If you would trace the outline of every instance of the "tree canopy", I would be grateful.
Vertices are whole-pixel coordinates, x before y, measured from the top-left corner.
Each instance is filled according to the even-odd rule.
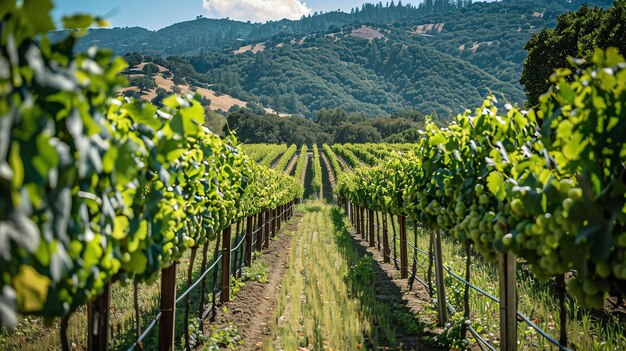
[[[564,14],[558,17],[556,28],[546,28],[537,33],[532,35],[525,48],[528,52],[524,65],[520,81],[524,87],[528,105],[533,106],[537,104],[539,96],[545,93],[550,85],[549,78],[557,68],[568,68],[573,71],[581,67],[586,67],[590,62],[596,48],[605,49],[615,46],[622,55],[626,54],[626,0],[616,0],[611,8],[605,9],[584,5],[577,11]],[[585,60],[587,63],[577,62],[576,68],[568,61],[568,57],[573,57]]]

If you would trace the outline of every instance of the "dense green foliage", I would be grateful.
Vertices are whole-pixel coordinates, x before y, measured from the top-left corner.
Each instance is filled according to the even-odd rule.
[[[447,119],[453,115],[479,103],[487,93],[502,94],[510,103],[523,103],[523,91],[518,81],[525,56],[524,45],[534,32],[555,26],[557,15],[579,8],[582,1],[532,0],[523,2],[507,0],[499,2],[483,3],[460,2],[455,6],[425,2],[418,7],[393,5],[368,5],[350,14],[334,12],[294,21],[283,21],[255,24],[224,20],[198,19],[173,25],[158,31],[141,33],[136,28],[93,31],[80,45],[92,43],[112,48],[119,54],[136,51],[151,55],[174,73],[174,78],[198,86],[210,85],[219,91],[285,113],[298,114],[313,119],[317,111],[336,108],[378,116],[404,109],[414,109],[427,113],[435,112]],[[263,44],[264,51],[233,54],[241,46]],[[613,42],[619,41],[624,32],[618,24],[609,31]],[[612,0],[593,0],[588,4],[608,7]],[[364,133],[371,134],[371,127],[355,126]],[[126,30],[136,35],[130,39],[120,34]],[[621,16],[615,13],[610,21],[619,23]],[[129,60],[136,61],[136,54],[127,56]],[[172,53],[183,56],[163,58]],[[405,139],[417,136],[409,132]],[[294,143],[314,142],[289,140]],[[347,139],[338,142],[358,142]],[[321,143],[331,140],[317,140]]]
[[[371,41],[341,33],[330,36],[323,34],[310,35],[302,45],[289,45],[279,48],[274,47],[255,54],[234,55],[230,52],[212,53],[199,57],[191,57],[190,62],[198,72],[203,73],[208,81],[217,83],[215,88],[225,93],[269,106],[279,111],[312,117],[315,111],[338,108],[351,112],[362,112],[369,115],[384,115],[406,108],[416,108],[427,113],[436,112],[443,115],[452,114],[450,107],[474,104],[490,90],[505,94],[511,101],[522,102],[523,96],[518,86],[500,81],[480,68],[419,42],[378,39]]]
[[[304,118],[296,116],[283,117],[267,114],[258,114],[248,110],[240,110],[228,114],[227,120],[228,124],[225,131],[227,133],[235,131],[239,139],[243,142],[248,144],[265,143],[275,144],[290,143],[299,145],[304,144],[312,144],[321,141],[327,142],[332,139],[329,134],[323,130],[319,124]]]
[[[222,140],[203,126],[204,110],[198,101],[176,96],[165,97],[160,108],[151,104],[115,97],[117,90],[128,82],[119,74],[127,64],[108,50],[90,50],[85,53],[72,50],[76,40],[91,24],[103,22],[86,15],[63,18],[64,27],[74,29],[64,40],[51,43],[46,33],[55,27],[49,15],[52,5],[49,0],[5,1],[0,9],[0,62],[5,69],[0,70],[0,271],[0,316],[2,325],[11,326],[16,323],[16,311],[51,316],[64,316],[98,295],[108,282],[127,277],[140,281],[151,281],[161,269],[170,265],[187,249],[205,243],[239,217],[283,204],[302,195],[302,186],[291,177],[255,164],[239,152],[236,138],[230,137]]]
[[[247,143],[291,143],[295,144],[340,143],[352,143],[379,142],[390,139],[396,142],[413,142],[419,139],[418,130],[424,126],[425,116],[418,112],[405,110],[396,112],[388,117],[371,118],[361,113],[351,113],[338,109],[320,111],[315,115],[316,121],[297,116],[281,117],[269,114],[257,114],[248,109],[242,109],[228,114],[228,125],[224,127],[226,134],[235,131],[239,139]]]
[[[540,32],[532,35],[525,47],[529,54],[525,60],[520,82],[524,85],[528,107],[538,104],[539,96],[545,92],[550,85],[549,78],[557,68],[566,67],[572,70],[576,67],[586,67],[578,61],[574,66],[568,62],[568,57],[574,57],[585,60],[589,64],[596,48],[606,49],[610,47],[616,47],[622,55],[626,55],[626,0],[616,0],[613,6],[606,10],[599,8],[590,8],[584,4],[578,11],[565,14],[558,17],[556,28],[552,29],[544,29]]]
[[[443,129],[429,123],[422,140],[408,153],[396,156],[374,168],[361,168],[350,174],[344,172],[338,183],[338,195],[366,208],[407,215],[431,228],[448,232],[461,242],[469,242],[489,260],[499,253],[511,250],[529,263],[532,272],[542,281],[575,270],[575,277],[568,282],[569,291],[584,305],[600,308],[609,292],[626,294],[626,180],[624,171],[626,154],[626,119],[622,118],[626,101],[626,63],[613,47],[606,52],[598,51],[593,56],[593,65],[573,76],[570,70],[564,68],[551,77],[552,88],[541,97],[536,110],[524,111],[508,106],[504,114],[499,114],[493,97],[485,101],[481,108],[458,116],[455,122]]]

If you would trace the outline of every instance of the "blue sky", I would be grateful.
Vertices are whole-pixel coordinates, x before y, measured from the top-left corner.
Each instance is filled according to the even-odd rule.
[[[379,2],[372,0],[232,0],[111,0],[106,1],[98,0],[56,0],[55,18],[59,18],[63,15],[79,12],[85,12],[106,17],[110,21],[112,26],[139,26],[154,30],[179,22],[192,19],[199,15],[215,18],[221,18],[228,17],[232,19],[258,21],[262,22],[270,19],[293,18],[299,18],[302,14],[313,13],[317,11],[346,10],[367,2]],[[403,0],[403,3],[411,3],[416,4],[420,0]]]

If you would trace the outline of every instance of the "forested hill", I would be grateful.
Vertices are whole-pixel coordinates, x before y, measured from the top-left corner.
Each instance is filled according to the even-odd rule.
[[[526,12],[533,10],[543,12],[543,18],[528,18],[529,25],[535,28],[554,22],[556,15],[579,8],[583,3],[601,6],[610,6],[612,0],[506,0],[499,3],[472,3],[472,0],[426,0],[419,5],[403,4],[401,0],[396,3],[392,1],[384,3],[366,4],[347,13],[338,11],[310,15],[299,20],[284,20],[261,23],[242,22],[226,19],[210,19],[199,15],[196,19],[170,25],[156,31],[135,27],[104,29],[94,29],[79,43],[78,50],[82,50],[93,44],[112,49],[119,54],[140,50],[144,53],[154,55],[183,55],[197,53],[200,49],[215,50],[237,45],[240,41],[255,41],[264,40],[275,35],[307,34],[359,23],[382,24],[409,22],[423,22],[438,16],[447,20],[470,19],[478,23],[487,20],[494,20],[490,16],[506,17],[511,12]],[[485,27],[487,31],[499,28]]]
[[[445,117],[475,106],[491,91],[513,103],[523,103],[524,97],[519,81],[523,61],[525,57],[524,45],[532,33],[554,25],[557,15],[580,8],[582,1],[548,0],[510,0],[488,3],[463,0],[452,3],[428,0],[417,7],[390,2],[388,6],[366,5],[349,13],[337,12],[319,14],[296,21],[284,20],[260,24],[202,18],[173,25],[154,32],[136,28],[94,30],[82,41],[82,45],[96,44],[113,48],[119,54],[137,51],[154,56],[179,56],[161,62],[175,74],[191,82],[211,85],[212,89],[286,113],[310,116],[321,109],[336,108],[373,115],[385,115],[401,109],[417,109],[425,113],[435,112]],[[610,7],[611,0],[586,1],[591,6]]]

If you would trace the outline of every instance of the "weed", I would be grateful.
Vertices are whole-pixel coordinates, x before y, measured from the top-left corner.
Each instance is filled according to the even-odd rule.
[[[219,329],[214,326],[210,326],[210,335],[207,339],[206,344],[203,349],[205,351],[215,351],[220,350],[225,348],[229,350],[234,350],[238,348],[238,346],[243,345],[243,341],[239,333],[237,327],[231,323],[223,329]]]

